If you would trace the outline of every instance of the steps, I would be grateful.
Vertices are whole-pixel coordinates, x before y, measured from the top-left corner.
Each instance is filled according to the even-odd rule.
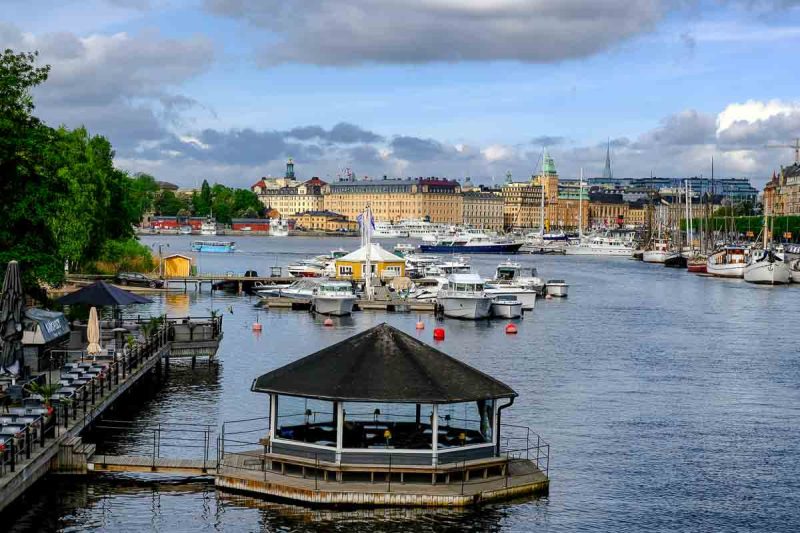
[[[61,474],[86,474],[88,458],[92,456],[96,450],[96,445],[92,443],[83,443],[82,438],[78,436],[65,439],[61,444],[56,457],[54,457],[51,463],[51,472]]]

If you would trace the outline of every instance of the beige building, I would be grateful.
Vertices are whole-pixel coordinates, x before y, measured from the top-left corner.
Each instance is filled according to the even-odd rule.
[[[795,163],[787,167],[782,167],[780,174],[774,175],[765,187],[763,195],[764,212],[774,215],[796,215],[800,214],[800,163]]]
[[[490,192],[482,192],[479,190],[474,190],[463,193],[463,223],[475,228],[498,231],[502,231],[504,224],[504,201],[501,195]]]
[[[540,223],[541,213],[542,187],[530,180],[530,182],[518,182],[506,183],[501,190],[501,196],[503,200],[504,227],[508,229],[513,228],[530,228],[539,227]]]
[[[258,196],[260,201],[269,209],[277,211],[281,217],[289,217],[307,211],[319,211],[324,209],[324,201],[322,193],[314,194],[300,194],[300,187],[283,187],[279,189],[269,189]]]
[[[442,179],[421,179],[399,180],[384,179],[376,180],[342,181],[332,183],[325,186],[324,209],[343,214],[353,221],[369,204],[376,220],[394,222],[405,219],[414,219],[429,218],[431,222],[455,224],[461,223],[463,219],[463,200],[458,182]]]
[[[357,222],[348,220],[344,215],[328,211],[306,211],[308,212],[297,213],[295,221],[295,229],[302,230],[333,231],[346,231],[351,232],[359,230]]]

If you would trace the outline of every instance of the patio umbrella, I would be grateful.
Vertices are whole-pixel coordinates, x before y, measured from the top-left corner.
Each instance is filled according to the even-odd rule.
[[[87,332],[87,337],[89,344],[87,348],[87,353],[91,355],[95,355],[99,354],[101,350],[100,341],[100,328],[97,311],[96,307],[92,307],[90,310]]]
[[[82,288],[74,293],[68,294],[55,301],[65,305],[84,304],[95,306],[122,306],[134,304],[152,303],[152,300],[132,293],[109,284],[104,281],[98,281],[90,285]]]
[[[0,296],[0,373],[19,374],[22,355],[22,328],[24,300],[18,262],[11,260],[8,264]]]

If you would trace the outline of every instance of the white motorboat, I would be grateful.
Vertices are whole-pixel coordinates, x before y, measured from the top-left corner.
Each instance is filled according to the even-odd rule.
[[[201,227],[200,231],[201,235],[217,235],[217,225],[216,221],[213,217],[209,216],[201,223]]]
[[[472,270],[469,258],[464,256],[459,256],[455,255],[450,257],[450,259],[434,265],[445,277],[455,273],[465,274],[470,273]]]
[[[491,314],[493,317],[508,318],[519,318],[522,314],[522,303],[517,300],[515,296],[504,296],[495,297],[492,301],[491,308]]]
[[[449,276],[447,285],[443,286],[439,292],[436,299],[442,309],[445,316],[454,318],[473,319],[487,318],[491,312],[492,298],[484,292],[484,281],[476,274],[454,274]]]
[[[356,299],[350,282],[342,281],[326,280],[319,283],[314,292],[312,300],[314,311],[318,313],[337,316],[343,316],[348,315],[352,312]]]
[[[492,298],[500,298],[513,297],[519,302],[523,310],[534,310],[538,294],[536,290],[517,285],[507,284],[492,284],[486,283],[485,293]]]
[[[662,264],[673,254],[670,250],[668,241],[664,239],[655,239],[649,249],[646,249],[643,253],[643,261],[649,263],[658,263]]]
[[[592,236],[573,245],[569,245],[565,247],[565,255],[618,256],[630,257],[636,249],[635,240],[628,240],[618,236],[610,235]]]
[[[181,235],[191,235],[193,230],[191,225],[181,225],[179,228],[178,233]]]
[[[396,229],[410,238],[417,239],[421,239],[426,236],[435,236],[440,232],[444,230],[444,226],[426,221],[422,220],[404,220],[395,225]]]
[[[745,268],[750,251],[748,247],[738,246],[726,246],[707,257],[707,273],[718,277],[735,278],[743,278]]]
[[[527,267],[523,268],[520,263],[507,260],[498,265],[495,272],[495,277],[487,283],[487,288],[504,288],[510,286],[514,286],[533,290],[541,295],[544,290],[544,282],[538,275],[535,267]],[[525,302],[523,302],[523,308],[527,308]]]
[[[313,298],[321,280],[312,278],[302,278],[295,282],[284,288],[278,288],[271,291],[263,290],[258,293],[264,297],[269,296],[303,300],[310,300]]]
[[[261,282],[255,282],[254,285],[253,292],[259,297],[263,299],[280,296],[280,291],[288,288],[297,282],[274,284],[268,284]]]
[[[770,249],[765,250],[760,249],[751,251],[743,275],[745,281],[752,283],[773,285],[786,284],[790,283],[792,276],[790,266],[785,262],[783,257]]]
[[[397,243],[393,248],[393,252],[398,255],[404,257],[410,254],[412,254],[416,251],[416,247],[412,244],[408,243]]]
[[[431,301],[435,300],[442,287],[446,286],[448,282],[447,278],[441,277],[430,277],[426,278],[416,279],[412,288],[409,294],[409,298],[412,299],[426,301]]]
[[[269,235],[275,237],[285,237],[289,235],[288,221],[284,219],[269,219]]]
[[[553,297],[567,297],[568,293],[568,284],[563,280],[548,280],[546,284],[545,289],[547,295]]]

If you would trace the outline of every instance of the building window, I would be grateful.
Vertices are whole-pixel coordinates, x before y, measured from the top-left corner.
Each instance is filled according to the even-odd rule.
[[[351,276],[353,275],[353,271],[352,266],[346,265],[342,265],[340,266],[339,267],[339,275],[342,276]]]

